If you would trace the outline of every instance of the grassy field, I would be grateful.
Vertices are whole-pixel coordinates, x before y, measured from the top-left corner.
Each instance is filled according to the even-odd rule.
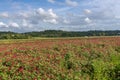
[[[40,38],[12,40],[0,40],[0,80],[120,80],[120,37],[85,37],[79,38],[75,37],[77,38]]]

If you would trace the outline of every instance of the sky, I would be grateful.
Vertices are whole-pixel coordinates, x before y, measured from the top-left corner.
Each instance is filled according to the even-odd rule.
[[[4,31],[23,32],[37,31],[50,30],[55,30],[74,31],[79,31],[98,30],[120,30],[120,0],[0,0],[0,31]]]

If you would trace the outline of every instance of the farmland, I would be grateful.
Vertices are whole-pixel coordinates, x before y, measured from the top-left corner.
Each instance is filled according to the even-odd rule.
[[[56,38],[34,39],[6,40],[1,40],[0,43],[0,80],[120,80],[120,37],[93,37],[87,38],[89,37],[85,38]]]

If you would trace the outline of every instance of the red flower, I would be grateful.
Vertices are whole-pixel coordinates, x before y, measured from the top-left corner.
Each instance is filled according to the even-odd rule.
[[[24,68],[23,67],[19,67],[18,71],[21,72],[23,72]]]

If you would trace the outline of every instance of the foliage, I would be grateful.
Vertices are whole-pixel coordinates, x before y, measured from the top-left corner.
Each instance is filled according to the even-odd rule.
[[[69,31],[55,30],[44,30],[46,31],[35,32],[31,32],[21,33],[7,32],[0,32],[0,39],[27,39],[33,37],[86,37],[89,36],[87,37],[92,36],[119,36],[120,35],[120,31],[119,30],[113,31]]]
[[[120,35],[120,31],[115,30],[117,31],[96,31],[98,30],[94,31],[69,31],[55,30],[44,30],[46,31],[36,32],[31,32],[25,33],[34,37],[78,37],[91,36],[116,36]]]
[[[86,43],[83,45],[76,45],[71,43],[69,44],[57,45],[57,44],[53,47],[49,48],[45,48],[42,50],[30,48],[34,45],[31,45],[31,47],[28,47],[20,49],[21,48],[15,48],[11,50],[8,50],[8,53],[4,52],[1,52],[0,55],[0,80],[120,80],[120,58],[119,45],[112,46],[112,47],[102,42],[101,44],[90,43]]]
[[[27,39],[31,38],[31,36],[26,34],[20,33],[22,34],[18,33],[8,32],[0,32],[0,39]]]

